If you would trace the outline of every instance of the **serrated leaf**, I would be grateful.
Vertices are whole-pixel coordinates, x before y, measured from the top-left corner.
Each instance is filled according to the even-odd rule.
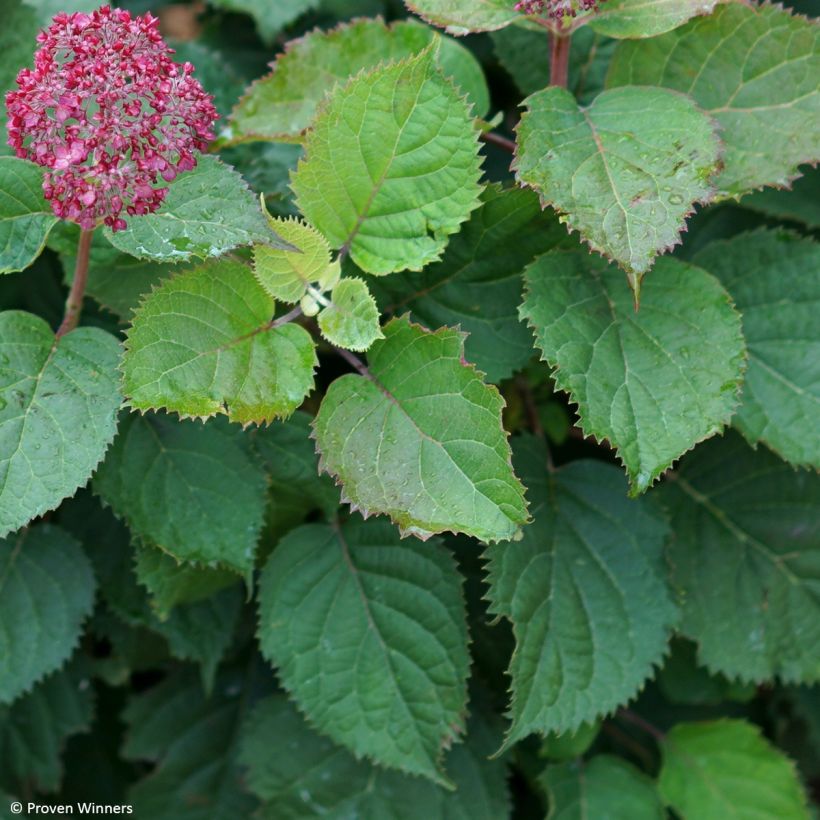
[[[696,16],[707,15],[711,13],[720,0],[608,0],[586,21],[594,30],[610,37],[622,39],[635,39],[655,37],[676,28]]]
[[[266,566],[260,584],[259,639],[263,655],[276,667],[281,681],[316,728],[360,757],[365,755],[381,765],[447,782],[441,770],[441,756],[463,730],[469,662],[466,617],[460,579],[452,559],[439,542],[402,541],[390,523],[357,521],[340,526],[308,525],[296,529],[279,542]]]
[[[127,229],[115,232],[105,228],[105,235],[114,247],[134,257],[163,262],[175,262],[218,257],[237,247],[257,243],[265,243],[277,247],[286,247],[269,227],[256,198],[236,171],[213,156],[199,156],[196,168],[179,175],[170,185],[164,202],[155,213],[129,218]]]
[[[3,774],[34,787],[39,792],[53,792],[59,789],[63,776],[62,750],[68,737],[89,730],[93,713],[93,691],[91,684],[80,663],[75,662],[48,677],[9,707],[0,707],[0,758],[3,762]]]
[[[699,643],[699,658],[710,670],[747,681],[764,682],[777,676],[789,682],[820,682],[820,659],[814,648],[820,646],[820,493],[820,482],[815,474],[796,471],[763,448],[753,452],[738,435],[730,435],[697,448],[657,493],[670,512],[675,537],[667,547],[673,585],[679,590],[683,604],[682,632]]]
[[[752,820],[809,820],[806,798],[799,782],[793,763],[763,738],[757,727],[745,721],[724,719],[719,721],[677,724],[667,735],[662,743],[663,763],[659,777],[658,786],[664,800],[684,820],[723,820],[731,816]]]
[[[820,328],[817,321],[817,306],[820,301],[820,244],[783,231],[761,230],[710,244],[695,256],[694,262],[717,276],[729,292],[743,318],[743,330],[749,354],[741,405],[732,423],[754,445],[761,441],[795,465],[820,467],[820,427],[809,422],[820,414]]]
[[[43,249],[50,230],[57,223],[57,218],[43,195],[42,188],[44,170],[32,162],[14,157],[0,157],[0,274],[24,270],[37,258]]]
[[[717,168],[719,144],[712,122],[686,97],[661,89],[628,87],[603,92],[586,108],[580,108],[568,90],[552,86],[527,98],[527,108],[517,129],[518,148],[514,166],[519,180],[537,191],[544,205],[552,205],[591,248],[615,261],[626,270],[637,299],[642,279],[657,255],[677,243],[687,217],[696,202],[707,202],[711,195],[708,179]]]
[[[64,531],[51,525],[40,524],[0,542],[0,704],[9,703],[27,691],[44,676],[60,668],[70,656],[79,639],[83,621],[90,613],[93,605],[95,582],[91,565],[78,542]]]
[[[533,329],[544,359],[553,367],[556,384],[578,404],[579,422],[585,434],[612,442],[631,479],[632,495],[644,492],[665,469],[698,442],[719,432],[734,412],[744,366],[745,349],[739,317],[721,283],[701,269],[670,258],[661,258],[644,286],[640,310],[635,312],[627,283],[615,268],[583,251],[551,251],[532,264],[526,274],[528,292],[520,312]]]
[[[548,820],[582,820],[605,817],[609,820],[665,820],[666,814],[654,783],[645,775],[623,759],[610,755],[597,755],[586,761],[580,759],[560,764],[549,765],[539,779],[547,794],[549,805]]]
[[[511,539],[527,519],[524,489],[512,471],[509,445],[500,420],[504,402],[496,388],[486,385],[473,367],[463,360],[463,334],[447,327],[431,333],[403,317],[391,320],[384,328],[385,339],[375,342],[369,353],[369,377],[348,374],[331,383],[314,423],[321,467],[341,481],[346,499],[363,512],[388,514],[405,533],[424,538],[443,531],[461,532],[488,541]],[[363,457],[377,452],[376,461]]]
[[[217,8],[233,11],[246,13],[251,16],[256,24],[259,34],[264,42],[269,45],[273,44],[276,36],[281,30],[307,12],[316,9],[321,0],[277,0],[273,3],[268,0],[209,0],[210,4]]]
[[[663,544],[669,530],[664,520],[648,502],[627,500],[624,480],[615,467],[592,461],[576,461],[554,472],[547,472],[545,445],[530,437],[521,439],[516,449],[516,467],[523,476],[532,500],[534,520],[518,542],[488,548],[489,611],[512,621],[517,645],[511,662],[512,696],[507,746],[533,733],[572,732],[634,697],[662,658],[678,613],[665,579]]]
[[[450,81],[437,70],[433,46],[413,58],[373,69],[336,88],[323,105],[305,141],[305,156],[291,180],[297,203],[308,220],[337,248],[344,249],[363,271],[381,275],[404,269],[418,270],[441,256],[449,238],[479,205],[481,162],[478,150],[478,134],[468,106]]]
[[[430,820],[507,820],[510,811],[503,762],[487,760],[496,747],[501,733],[482,716],[471,717],[466,744],[454,747],[447,757],[447,767],[457,788],[451,792],[423,779],[415,778],[358,761],[348,752],[312,730],[288,701],[280,694],[261,700],[243,727],[239,757],[248,770],[248,784],[251,790],[266,802],[260,811],[260,817],[272,820],[303,820],[314,817],[359,818],[370,820],[417,820],[420,816]],[[289,738],[288,754],[270,754],[270,738]]]
[[[316,319],[323,336],[333,345],[355,351],[365,351],[378,339],[384,338],[379,323],[379,309],[365,282],[357,277],[350,277],[341,280],[332,291],[331,304],[323,309]]]
[[[794,181],[789,188],[779,189],[767,188],[744,196],[741,201],[743,207],[783,220],[798,222],[812,229],[820,229],[820,167],[803,168],[803,174]]]
[[[734,197],[765,185],[785,185],[796,176],[799,163],[820,161],[820,131],[815,127],[820,110],[820,92],[815,81],[820,71],[819,27],[804,18],[794,16],[777,5],[728,3],[719,5],[709,17],[696,19],[668,34],[647,40],[623,42],[617,49],[608,79],[608,85],[661,85],[690,95],[698,105],[717,120],[725,147],[722,172],[713,180],[720,194]]]
[[[117,514],[125,519],[132,531],[147,542],[157,545],[180,561],[193,561],[231,569],[242,574],[251,572],[256,545],[262,528],[266,501],[266,482],[262,467],[250,452],[239,428],[216,422],[205,423],[178,420],[163,414],[132,415],[123,418],[118,436],[93,480],[93,488]]]
[[[514,9],[515,3],[508,0],[405,0],[405,5],[431,24],[444,28],[448,33],[458,36],[462,36],[472,32],[493,31],[504,27],[516,20],[522,20],[522,15]]]
[[[552,215],[541,214],[536,195],[528,191],[489,186],[482,195],[482,204],[459,234],[452,239],[441,262],[427,267],[420,273],[374,279],[370,284],[384,312],[400,312],[410,309],[415,319],[430,327],[459,325],[468,335],[465,341],[465,355],[493,382],[498,382],[526,364],[532,356],[531,335],[517,315],[523,292],[522,270],[538,255],[566,239],[566,232]]]
[[[35,517],[52,509],[86,483],[92,472],[102,458],[116,431],[118,410],[121,402],[117,370],[121,349],[116,339],[100,329],[83,327],[72,331],[57,341],[52,331],[42,318],[19,311],[0,312],[0,537],[17,529]]]
[[[225,260],[181,274],[166,281],[146,299],[136,312],[125,343],[126,351],[123,361],[124,391],[131,406],[141,410],[164,408],[184,416],[211,416],[222,413],[242,424],[269,422],[291,414],[313,388],[313,369],[317,362],[314,343],[306,330],[292,322],[276,328],[272,319],[275,305],[245,265]]]
[[[371,70],[383,62],[407,58],[423,50],[435,40],[441,42],[437,65],[468,95],[477,116],[485,116],[489,109],[489,94],[480,65],[468,50],[448,38],[441,38],[431,29],[410,21],[400,21],[388,26],[379,19],[359,19],[326,32],[316,31],[290,43],[273,64],[273,71],[253,84],[234,110],[226,137],[230,140],[261,139],[300,141],[316,115],[318,106],[335,84],[346,81],[363,70]]]

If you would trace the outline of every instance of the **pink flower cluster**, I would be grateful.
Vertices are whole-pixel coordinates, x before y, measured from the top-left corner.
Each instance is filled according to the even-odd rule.
[[[578,9],[586,11],[591,10],[597,10],[597,0],[520,0],[515,4],[515,9],[526,14],[539,15],[545,14],[551,18],[560,20],[565,16],[575,17]]]
[[[160,177],[167,183],[196,165],[195,150],[203,151],[213,136],[212,128],[217,115],[210,97],[193,77],[191,63],[175,64],[158,30],[158,20],[149,14],[133,19],[129,12],[105,6],[91,13],[57,14],[48,29],[38,34],[39,50],[35,53],[33,69],[22,69],[17,78],[18,90],[6,93],[9,141],[19,157],[29,159],[49,169],[42,188],[56,215],[90,231],[102,221],[116,231],[127,227],[121,214],[143,215],[157,210],[167,192],[167,187],[155,187]]]

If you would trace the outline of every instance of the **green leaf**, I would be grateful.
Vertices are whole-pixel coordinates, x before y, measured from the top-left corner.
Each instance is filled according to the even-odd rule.
[[[580,108],[569,91],[552,86],[529,97],[518,130],[518,151],[515,163],[518,180],[538,191],[543,204],[553,206],[592,249],[616,261],[626,270],[637,300],[642,279],[656,256],[676,244],[694,203],[708,201],[712,192],[707,180],[717,168],[719,144],[712,122],[687,98],[664,89],[624,88],[602,92],[587,108]]]
[[[385,339],[376,342],[370,350],[368,376],[346,374],[332,383],[325,396],[314,424],[322,469],[341,480],[346,500],[366,514],[387,513],[404,533],[424,538],[443,531],[462,532],[488,542],[512,538],[527,519],[524,489],[512,471],[509,445],[500,420],[504,401],[494,387],[485,385],[473,367],[463,359],[463,334],[446,327],[432,333],[402,317],[391,321],[384,327]],[[362,453],[377,453],[376,460],[364,465]]]
[[[242,574],[250,572],[254,563],[254,553],[263,523],[266,500],[266,482],[262,467],[250,452],[240,430],[227,424],[181,421],[163,414],[133,415],[123,418],[118,436],[94,479],[94,489],[117,514],[125,519],[132,531],[146,541],[157,545],[181,561],[193,561],[231,569]]]
[[[357,818],[372,820],[416,820],[421,817],[431,820],[506,820],[510,815],[504,763],[487,759],[497,746],[500,733],[480,716],[471,717],[466,744],[454,747],[448,754],[448,769],[456,786],[455,791],[448,791],[426,780],[415,778],[358,761],[348,752],[312,730],[283,695],[274,695],[261,701],[249,717],[242,731],[240,759],[248,769],[247,781],[251,790],[266,801],[259,816],[273,820],[303,820],[314,817]],[[271,738],[288,738],[288,754],[271,754]]]
[[[117,371],[121,349],[116,339],[98,328],[78,328],[57,340],[44,320],[34,315],[18,311],[0,312],[0,537],[5,535],[55,507],[87,482],[115,435],[118,411],[121,401]]]
[[[520,311],[535,332],[536,343],[551,366],[558,387],[568,392],[577,406],[581,426],[586,434],[611,441],[629,474],[633,495],[645,491],[664,470],[696,443],[720,431],[735,410],[744,364],[745,351],[739,316],[733,309],[728,295],[717,280],[699,268],[668,258],[660,259],[644,287],[640,310],[634,311],[631,292],[617,270],[583,251],[554,251],[541,257],[526,272],[528,293]]]
[[[745,721],[724,719],[719,721],[677,724],[668,734],[662,743],[663,761],[658,784],[663,799],[684,820],[724,820],[728,817],[742,817],[751,820],[809,820],[806,798],[799,782],[793,763],[761,736],[759,728]]]
[[[697,448],[657,493],[670,512],[675,539],[667,546],[673,584],[679,591],[683,605],[682,633],[699,643],[699,660],[711,670],[745,681],[766,682],[777,676],[789,682],[820,682],[820,658],[806,648],[820,645],[820,492],[820,482],[814,473],[797,472],[763,448],[753,452],[738,435],[730,435]]]
[[[512,698],[507,746],[533,733],[572,732],[634,697],[662,658],[678,614],[665,579],[663,544],[669,530],[664,520],[649,502],[626,499],[625,482],[616,467],[592,461],[576,461],[554,472],[548,472],[544,444],[528,436],[516,448],[516,465],[532,497],[534,521],[518,542],[488,548],[491,612],[512,621],[517,647],[511,662]]]
[[[817,306],[820,301],[820,244],[783,231],[762,230],[739,235],[729,240],[712,243],[695,256],[695,262],[718,277],[729,292],[743,318],[743,331],[748,346],[749,358],[741,406],[732,424],[754,445],[761,441],[795,465],[820,467],[820,427],[806,422],[820,413],[820,329],[817,322]]]
[[[223,136],[229,140],[257,139],[300,141],[315,117],[319,105],[330,89],[365,70],[370,70],[387,61],[405,59],[427,48],[434,40],[442,44],[436,60],[442,71],[453,79],[473,104],[476,116],[485,116],[489,109],[489,93],[480,65],[468,50],[448,38],[443,38],[427,27],[411,21],[401,21],[388,26],[379,19],[360,19],[327,32],[315,31],[290,43],[273,64],[273,71],[253,84],[234,110],[227,133]]]
[[[405,5],[431,24],[444,28],[448,33],[458,36],[462,36],[472,32],[491,31],[505,27],[514,21],[522,19],[522,15],[514,9],[515,3],[508,0],[405,0]]]
[[[92,611],[95,583],[91,565],[78,542],[65,532],[54,526],[42,524],[30,528],[13,537],[0,541],[0,704],[9,703],[26,692],[44,676],[60,668],[70,656],[80,637],[83,621]]]
[[[417,56],[360,74],[345,85],[336,88],[323,105],[305,142],[305,155],[291,181],[297,203],[308,220],[337,248],[343,248],[363,271],[381,275],[404,269],[418,270],[441,256],[449,238],[479,205],[481,162],[478,151],[478,132],[467,105],[450,81],[437,70],[433,46]]]
[[[277,0],[273,4],[267,0],[210,0],[210,4],[220,9],[246,13],[251,16],[256,24],[259,35],[266,44],[272,45],[278,33],[288,25],[307,12],[316,9],[321,0]]]
[[[322,310],[317,319],[322,335],[333,345],[355,351],[365,351],[378,339],[384,338],[379,323],[379,309],[365,282],[356,277],[342,279],[333,289],[331,304]]]
[[[36,36],[40,28],[35,11],[18,0],[6,0],[3,6],[3,25],[0,29],[0,100],[4,101],[6,92],[17,88],[15,79],[21,68],[33,66],[33,54],[37,47]],[[0,105],[0,154],[9,154],[11,150],[7,143],[6,117],[7,113],[5,105]]]
[[[542,214],[534,193],[519,189],[504,190],[497,186],[489,186],[482,195],[482,207],[475,212],[459,234],[451,240],[441,262],[427,267],[423,272],[371,280],[371,286],[384,311],[401,313],[409,308],[415,319],[430,327],[459,325],[468,335],[465,341],[465,356],[496,383],[524,366],[532,356],[531,335],[517,315],[523,292],[522,271],[535,257],[566,239],[566,232],[552,215]]]
[[[820,229],[820,167],[812,167],[803,169],[803,175],[797,178],[789,188],[781,189],[767,188],[743,197],[741,204],[747,208],[783,220],[798,222],[812,229]]]
[[[0,273],[23,271],[41,254],[51,228],[56,224],[57,218],[42,193],[43,169],[31,162],[13,157],[0,157]]]
[[[171,183],[165,201],[155,213],[129,219],[127,229],[115,232],[105,228],[105,235],[114,247],[134,257],[163,262],[175,262],[218,257],[239,246],[262,243],[277,247],[286,247],[271,230],[256,199],[241,176],[233,169],[212,156],[199,156],[196,168],[180,175]]]
[[[38,19],[43,26],[50,24],[54,16],[61,12],[73,13],[76,12],[90,12],[99,6],[95,0],[24,0],[24,3],[36,10]],[[32,44],[32,51],[34,47]]]
[[[720,0],[608,0],[592,15],[588,18],[588,23],[594,30],[610,37],[622,39],[649,38],[671,31],[695,16],[710,14]]]
[[[8,773],[19,782],[31,784],[39,792],[53,792],[59,789],[63,776],[62,750],[68,737],[89,730],[93,713],[93,700],[91,682],[84,673],[79,663],[74,663],[47,678],[9,707],[0,707],[0,757],[3,761],[4,775]]]
[[[711,16],[694,20],[668,34],[647,40],[623,42],[618,48],[608,78],[608,85],[661,85],[688,94],[718,122],[725,147],[722,172],[714,179],[718,190],[724,196],[736,196],[765,185],[783,186],[796,176],[799,163],[820,161],[820,130],[815,126],[820,112],[820,94],[816,81],[820,68],[820,51],[817,46],[820,29],[804,18],[793,16],[778,5],[728,3],[719,5]]]
[[[359,756],[366,755],[378,764],[446,782],[440,767],[442,754],[463,730],[469,669],[468,638],[460,578],[452,559],[439,542],[402,541],[390,523],[357,521],[340,526],[308,525],[295,530],[279,542],[267,564],[260,583],[259,639],[263,655],[276,667],[281,681],[316,728]]]
[[[276,327],[272,319],[275,301],[260,286],[247,266],[226,260],[186,272],[167,280],[147,298],[136,312],[127,337],[123,363],[124,391],[132,407],[142,410],[163,407],[184,416],[207,417],[222,413],[242,425],[267,422],[290,415],[313,388],[313,369],[317,362],[314,343],[304,327],[291,323]]]
[[[583,820],[595,818],[606,818],[610,820],[664,820],[666,815],[654,783],[636,768],[621,758],[610,755],[598,755],[587,761],[581,759],[560,764],[549,765],[541,776],[540,780],[548,796],[549,806],[548,820]]]
[[[583,723],[575,732],[558,734],[553,732],[547,734],[541,744],[540,753],[541,757],[557,761],[567,761],[582,757],[588,751],[599,735],[601,728],[601,720],[597,720],[590,723]]]

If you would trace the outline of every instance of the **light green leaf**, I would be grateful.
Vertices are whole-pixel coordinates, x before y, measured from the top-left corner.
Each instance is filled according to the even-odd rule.
[[[94,489],[135,534],[150,543],[157,545],[180,561],[194,561],[215,567],[219,566],[247,574],[253,567],[256,544],[262,528],[266,501],[266,482],[262,467],[250,451],[239,428],[214,422],[205,425],[160,414],[132,415],[122,418],[120,433],[94,478]]]
[[[668,258],[660,259],[644,287],[640,310],[636,312],[628,286],[617,270],[583,251],[554,251],[541,257],[526,272],[528,292],[520,312],[535,332],[536,343],[551,366],[558,387],[568,392],[578,405],[579,423],[586,434],[611,441],[627,470],[634,495],[646,490],[663,471],[692,446],[720,431],[734,413],[743,372],[745,352],[740,320],[720,282],[699,268]]]
[[[42,252],[50,230],[58,221],[42,192],[43,169],[31,162],[13,157],[0,157],[0,273],[21,271],[28,267]]]
[[[411,309],[414,318],[429,327],[457,325],[468,334],[465,343],[465,356],[493,382],[498,382],[526,364],[532,356],[531,334],[517,316],[523,290],[522,271],[537,255],[550,249],[566,238],[566,232],[552,215],[541,212],[536,195],[521,189],[502,190],[499,186],[489,186],[482,195],[482,206],[450,242],[442,260],[419,273],[374,279],[370,283],[383,311],[400,313]]]
[[[678,613],[665,579],[663,544],[669,530],[664,520],[649,502],[628,500],[624,480],[615,467],[592,461],[576,461],[554,472],[548,472],[544,444],[527,436],[516,448],[516,467],[522,475],[532,500],[534,520],[518,542],[488,548],[489,611],[512,621],[517,646],[511,662],[512,698],[507,746],[535,732],[573,732],[635,696],[661,660]]]
[[[729,292],[743,318],[743,330],[749,350],[749,362],[743,390],[743,401],[732,424],[754,445],[761,441],[795,465],[820,467],[820,427],[809,420],[820,418],[820,326],[817,321],[817,309],[820,302],[820,244],[783,231],[761,230],[754,233],[741,234],[729,240],[711,243],[695,257],[695,262],[718,277]]]
[[[809,820],[805,797],[793,763],[761,736],[760,729],[746,721],[725,719],[719,721],[677,724],[668,734],[662,744],[663,762],[658,784],[663,799],[684,820],[724,820],[728,817],[741,817],[745,820]]]
[[[196,168],[180,175],[171,183],[165,201],[155,213],[129,218],[127,229],[115,232],[105,228],[105,235],[116,248],[134,257],[164,262],[173,262],[218,257],[237,247],[261,242],[276,247],[286,247],[271,230],[256,199],[241,176],[234,169],[212,156],[199,156]]]
[[[79,640],[83,622],[92,610],[95,585],[94,575],[89,561],[78,542],[65,532],[51,525],[39,524],[0,542],[0,704],[12,702],[46,675],[60,668],[71,655]]]
[[[580,108],[569,91],[552,86],[529,97],[518,130],[518,151],[515,164],[518,179],[538,191],[543,203],[566,215],[562,219],[594,249],[617,262],[626,270],[637,299],[643,275],[649,270],[656,255],[675,245],[695,202],[707,202],[711,195],[708,179],[717,168],[719,144],[712,122],[687,98],[664,89],[624,88],[602,92],[587,108]]]
[[[136,312],[127,337],[123,363],[124,391],[132,407],[142,410],[162,407],[185,416],[209,417],[220,413],[241,424],[268,422],[291,414],[313,388],[313,369],[317,362],[314,343],[305,328],[292,323],[276,326],[272,319],[275,303],[256,281],[251,270],[243,264],[226,260],[186,272],[167,280],[147,298]]]
[[[260,584],[259,639],[263,655],[276,667],[281,681],[316,728],[360,757],[365,755],[381,765],[447,782],[441,770],[441,755],[462,733],[469,671],[468,637],[460,577],[452,559],[439,542],[402,541],[390,523],[357,521],[340,526],[308,525],[296,529],[279,542],[266,566]]]
[[[333,290],[331,304],[322,310],[317,319],[319,327],[324,337],[333,345],[356,351],[365,351],[378,339],[384,338],[379,323],[379,309],[365,282],[354,276],[340,281]]]
[[[209,0],[210,4],[220,9],[246,13],[253,18],[260,36],[266,44],[272,45],[277,34],[288,25],[307,12],[316,9],[321,0],[276,0],[272,3],[268,0]]]
[[[74,13],[75,12],[89,12],[99,7],[96,0],[24,0],[25,4],[36,10],[39,21],[44,26],[50,24],[53,17],[60,12]]]
[[[487,542],[512,538],[527,519],[524,489],[512,471],[509,445],[500,420],[504,401],[494,387],[485,385],[472,365],[463,360],[463,334],[446,327],[432,333],[402,317],[391,321],[384,327],[385,339],[375,342],[369,353],[369,376],[346,374],[332,383],[325,396],[314,424],[322,468],[341,481],[346,500],[366,514],[388,513],[404,533],[424,538],[447,530],[472,535]],[[377,453],[375,463],[364,464],[362,453]]]
[[[100,329],[83,327],[72,331],[56,342],[54,334],[42,318],[19,311],[0,312],[0,537],[5,535],[55,507],[85,484],[115,436],[120,398],[117,368],[122,350],[116,339]]]
[[[343,248],[363,271],[381,275],[404,269],[418,270],[440,257],[450,236],[479,204],[481,162],[478,151],[478,132],[467,105],[452,84],[436,68],[433,46],[418,56],[361,74],[329,95],[305,141],[305,155],[291,181],[301,211],[336,248]]]
[[[816,128],[820,110],[820,92],[815,81],[820,71],[819,26],[772,4],[726,3],[718,6],[711,16],[695,20],[665,35],[647,40],[623,42],[618,48],[608,77],[608,85],[661,85],[691,95],[695,102],[718,122],[725,147],[722,172],[714,179],[719,193],[734,197],[765,185],[783,186],[796,176],[799,163],[820,162],[820,129]]]
[[[287,141],[302,141],[305,130],[311,125],[320,103],[335,85],[384,62],[405,59],[425,49],[434,41],[442,43],[437,58],[438,65],[468,96],[477,116],[485,116],[489,110],[489,93],[480,65],[468,50],[448,38],[443,38],[427,27],[411,21],[401,21],[388,26],[379,19],[360,19],[327,32],[315,31],[291,43],[273,64],[273,71],[253,84],[234,110],[225,138],[229,140],[264,139]]]
[[[523,19],[522,15],[514,10],[515,3],[508,0],[405,0],[405,5],[431,24],[444,28],[452,35],[462,36],[472,32],[490,31],[502,28],[517,20]]]
[[[738,435],[730,435],[697,448],[657,493],[670,512],[675,539],[667,546],[673,584],[679,591],[683,605],[682,633],[699,643],[699,660],[711,670],[745,681],[766,682],[777,676],[788,682],[820,682],[820,657],[808,648],[820,645],[820,482],[815,474],[796,471],[763,448],[753,452]]]
[[[580,759],[560,764],[549,765],[539,779],[547,793],[549,806],[548,820],[584,820],[598,818],[609,820],[665,820],[666,814],[654,783],[636,768],[621,758],[610,755],[598,755],[586,761]]]
[[[596,31],[608,36],[621,39],[646,38],[654,37],[672,30],[694,17],[711,13],[720,0],[606,0],[595,13],[588,18],[588,24]]]

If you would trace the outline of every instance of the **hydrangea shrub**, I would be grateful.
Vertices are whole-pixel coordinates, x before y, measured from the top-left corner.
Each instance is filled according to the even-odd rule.
[[[307,0],[285,4],[227,0],[174,8],[124,0],[117,7],[7,0],[0,52],[0,452],[0,818],[90,806],[150,820],[233,818],[624,818],[809,820],[820,788],[820,371],[820,264],[818,26],[805,3],[593,0]]]

